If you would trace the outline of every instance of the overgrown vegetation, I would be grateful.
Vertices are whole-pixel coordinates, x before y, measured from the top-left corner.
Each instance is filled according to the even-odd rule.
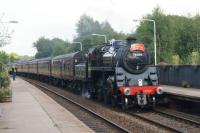
[[[26,56],[21,56],[15,53],[11,53],[9,54],[4,51],[0,51],[0,63],[4,64],[8,64],[9,62],[13,63],[11,62],[15,62],[19,60],[25,60],[32,59],[32,57]]]
[[[0,72],[0,87],[4,88],[8,88],[10,84],[10,79],[8,73],[8,71],[6,69]]]
[[[178,65],[183,64],[191,64],[193,65],[200,64],[199,50],[200,42],[200,15],[193,16],[187,15],[189,16],[168,15],[163,12],[158,6],[149,14],[143,16],[143,18],[155,20],[156,24],[157,50],[157,56],[158,62],[164,61],[169,64],[174,64]],[[110,39],[114,38],[118,40],[122,39],[125,40],[127,36],[131,35],[135,36],[138,40],[144,43],[150,52],[154,53],[154,45],[153,34],[154,36],[153,23],[146,21],[141,21],[137,29],[134,33],[127,34],[116,32],[112,27],[107,21],[103,22],[100,22],[87,15],[82,15],[79,20],[77,24],[77,35],[73,41],[83,42],[83,50],[86,51],[90,48],[103,43],[105,38],[97,36],[90,35],[94,33],[100,34],[104,34]],[[57,38],[51,39],[42,37],[34,43],[34,46],[37,50],[35,57],[38,58],[57,55],[76,51],[80,50],[80,44],[71,44],[67,41],[62,40]]]
[[[181,82],[181,86],[185,88],[190,88],[191,87],[189,81],[184,80],[184,81]]]
[[[157,6],[152,13],[147,15],[142,18],[145,18],[152,19],[156,21],[157,39],[157,50],[158,48],[157,54],[158,60],[165,59],[163,60],[169,64],[177,64],[175,65],[184,64],[190,64],[195,65],[200,63],[199,53],[200,39],[200,17],[198,13],[196,16],[189,16],[167,15],[158,7]],[[138,40],[144,42],[150,50],[151,51],[153,52],[153,23],[146,21],[142,21],[135,34]]]
[[[61,54],[67,53],[68,52],[72,52],[69,42],[58,38],[50,39],[42,37],[40,38],[35,42],[34,41],[34,46],[37,50],[37,54],[36,52],[35,58],[40,58],[44,57],[55,56]]]
[[[110,39],[114,38],[117,39],[126,39],[127,35],[124,35],[126,34],[116,32],[107,21],[100,23],[99,21],[95,20],[89,16],[85,15],[81,15],[80,19],[77,24],[77,30],[76,28],[77,34],[76,38],[75,36],[73,42],[82,42],[83,46],[83,51],[87,51],[91,48],[97,45],[104,43],[104,37],[94,36],[92,36],[93,33],[100,34],[105,34],[109,40]],[[69,43],[69,42],[58,38],[50,39],[44,37],[40,37],[36,42],[35,41],[33,45],[37,50],[37,52],[35,56],[37,58],[47,57],[51,56],[55,56],[61,54],[69,53],[71,52],[80,51],[80,44]]]
[[[9,76],[8,71],[4,64],[0,63],[0,88],[8,88],[10,84],[10,80]]]
[[[9,96],[13,95],[12,94],[12,92],[10,88],[1,88],[0,91],[0,97]]]
[[[10,96],[12,92],[9,86],[10,86],[10,80],[7,69],[6,68],[4,64],[0,63],[0,97],[5,96]]]

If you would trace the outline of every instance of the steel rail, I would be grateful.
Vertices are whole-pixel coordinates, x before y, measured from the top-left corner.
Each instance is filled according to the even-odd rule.
[[[65,95],[59,94],[59,93],[52,90],[48,88],[47,87],[40,84],[34,82],[24,78],[23,79],[32,84],[34,84],[34,85],[44,89],[62,98],[67,101],[68,101],[73,104],[90,113],[96,117],[97,117],[102,120],[114,127],[118,128],[119,130],[119,131],[127,133],[128,133],[132,132],[128,130],[115,123],[100,115],[91,110],[86,107],[85,107],[82,105],[76,102],[71,99],[64,96]]]
[[[155,109],[152,111],[156,111],[155,112],[163,114],[167,116],[176,118],[177,119],[183,120],[187,122],[190,122],[192,124],[196,124],[194,125],[200,126],[200,121],[190,119],[183,116],[178,115],[180,116],[178,116],[174,114],[164,111],[160,109]]]
[[[147,118],[146,117],[136,113],[134,113],[130,111],[126,111],[126,113],[130,115],[135,117],[144,121],[146,121],[155,125],[166,129],[173,132],[179,133],[183,133],[183,132],[177,129],[172,127],[158,122]]]

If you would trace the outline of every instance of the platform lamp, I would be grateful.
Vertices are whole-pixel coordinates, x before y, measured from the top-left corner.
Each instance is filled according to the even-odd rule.
[[[107,43],[107,36],[103,34],[98,34],[94,33],[90,35],[96,36],[100,36],[104,37],[105,43]]]
[[[80,51],[82,51],[82,42],[71,42],[75,44],[80,44]]]
[[[153,22],[154,28],[154,52],[155,50],[154,55],[155,61],[155,65],[157,65],[157,50],[156,37],[156,24],[155,20],[151,19],[135,19],[132,21],[146,21]]]

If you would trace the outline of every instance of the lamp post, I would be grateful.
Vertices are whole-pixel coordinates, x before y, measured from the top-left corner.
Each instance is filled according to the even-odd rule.
[[[151,19],[137,19],[139,20],[135,19],[132,21],[146,21],[153,22],[154,28],[154,53],[155,65],[157,65],[157,50],[156,37],[156,24],[155,20]]]
[[[80,49],[82,52],[82,42],[71,42],[75,44],[80,44]]]
[[[8,21],[8,23],[12,23],[15,24],[19,23],[19,22],[15,20],[10,20],[12,21]]]
[[[100,36],[104,37],[105,43],[107,43],[107,36],[106,35],[93,33],[92,35],[95,36]]]
[[[11,23],[16,24],[20,22],[13,20],[9,21],[0,21],[0,23],[4,24],[5,23]]]

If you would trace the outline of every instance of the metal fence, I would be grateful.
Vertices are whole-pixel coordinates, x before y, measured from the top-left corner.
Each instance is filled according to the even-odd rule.
[[[183,65],[181,66],[158,66],[157,69],[158,73],[159,81],[161,84],[172,85],[179,86],[183,86],[185,83],[190,85],[191,87],[200,88],[200,67],[199,65],[195,66],[187,65]]]

